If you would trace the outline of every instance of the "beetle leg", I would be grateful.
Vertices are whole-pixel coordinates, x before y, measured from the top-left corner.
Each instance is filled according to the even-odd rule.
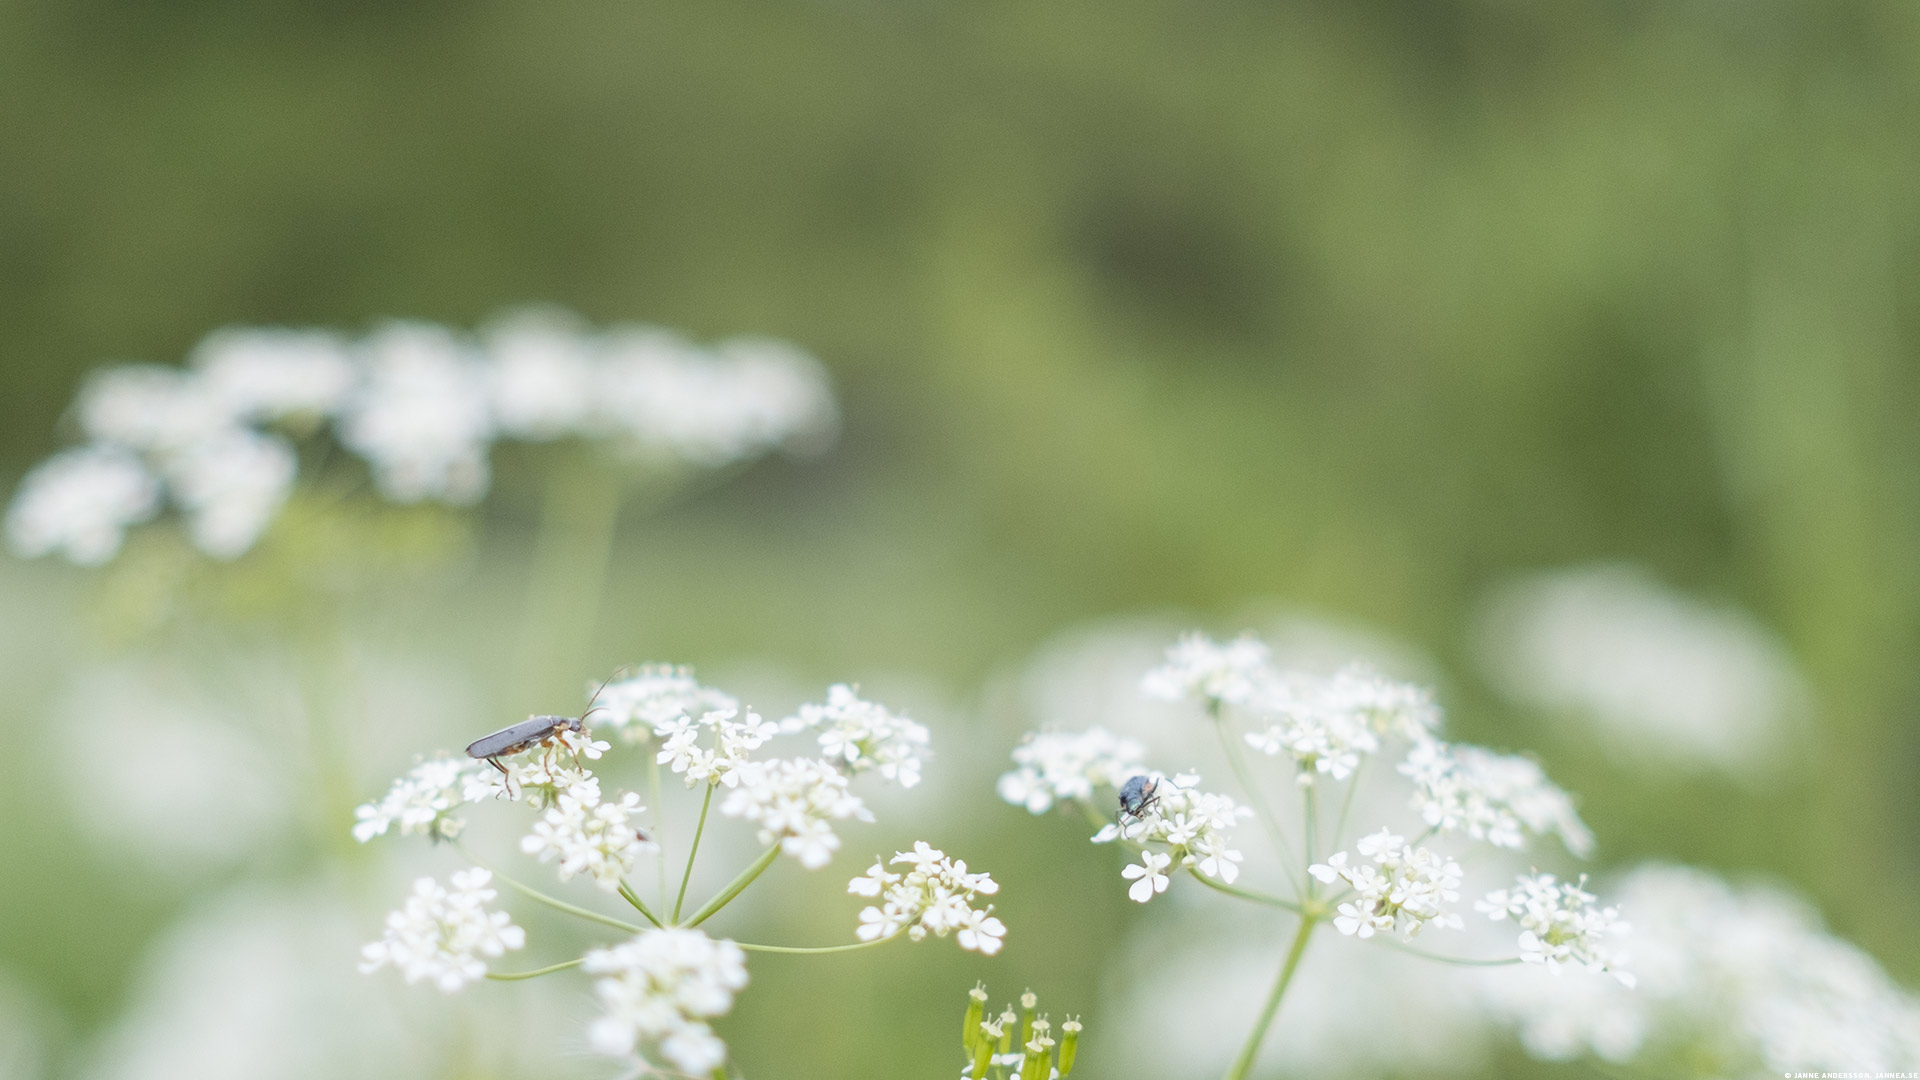
[[[510,773],[497,757],[491,757],[486,760],[502,774],[506,796],[512,799],[511,778]]]

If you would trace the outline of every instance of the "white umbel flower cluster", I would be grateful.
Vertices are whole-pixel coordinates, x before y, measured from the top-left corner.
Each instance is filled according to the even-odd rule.
[[[821,754],[853,774],[873,771],[907,789],[916,785],[921,779],[922,759],[926,756],[931,734],[924,725],[891,712],[885,706],[859,698],[855,688],[843,683],[830,687],[826,704],[803,704],[796,715],[781,722],[782,731],[817,730]]]
[[[419,878],[402,909],[389,914],[383,938],[363,947],[361,970],[368,973],[388,965],[397,969],[409,983],[430,980],[444,992],[452,992],[486,975],[486,960],[523,947],[526,935],[505,912],[486,910],[486,902],[496,897],[489,870],[471,869],[453,874],[445,889],[432,877]]]
[[[644,665],[614,679],[598,689],[592,711],[596,724],[616,730],[625,742],[642,742],[665,729],[670,733],[672,724],[679,719],[738,709],[741,704],[729,694],[697,683],[692,667],[669,665]]]
[[[1101,727],[1094,727],[1082,732],[1041,732],[1028,734],[1011,753],[1017,768],[1001,775],[996,786],[1000,797],[1035,814],[1045,813],[1057,802],[1092,802],[1095,791],[1102,788],[1116,789],[1128,779],[1147,771],[1142,762],[1144,748],[1137,740],[1117,736]]]
[[[633,822],[645,809],[636,793],[628,792],[613,801],[601,801],[598,783],[576,786],[571,793],[561,795],[521,841],[521,851],[544,862],[557,862],[557,873],[562,882],[583,873],[608,892],[618,892],[624,875],[632,871],[640,855],[655,849]]]
[[[882,900],[882,904],[861,910],[857,935],[861,941],[875,941],[906,931],[911,940],[922,941],[929,933],[942,938],[954,933],[961,948],[993,956],[1002,946],[1006,927],[992,914],[993,906],[973,907],[975,897],[995,895],[1000,887],[987,873],[969,873],[965,862],[952,859],[923,841],[917,841],[913,852],[898,852],[889,862],[908,867],[902,874],[889,871],[877,858],[865,875],[851,879],[848,893]]]
[[[437,839],[457,837],[465,822],[452,813],[457,807],[491,796],[497,789],[484,774],[490,768],[469,758],[440,757],[424,761],[393,782],[388,792],[379,800],[356,807],[353,835],[361,844],[386,833],[397,823],[401,835],[425,834]]]
[[[1207,877],[1229,884],[1237,879],[1243,854],[1231,845],[1231,830],[1254,815],[1252,809],[1237,804],[1230,796],[1198,790],[1199,776],[1185,773],[1171,778],[1156,773],[1148,774],[1155,782],[1153,802],[1147,811],[1122,823],[1108,823],[1091,839],[1098,844],[1121,838],[1138,845],[1165,844],[1165,853],[1147,852],[1141,865],[1126,867],[1122,877],[1141,880],[1130,889],[1130,897],[1143,904],[1166,888],[1166,877],[1161,871],[1171,865],[1183,869],[1190,868]]]
[[[1518,940],[1522,960],[1556,970],[1569,965],[1593,971],[1612,973],[1624,986],[1633,987],[1634,977],[1618,967],[1625,958],[1616,955],[1607,938],[1626,933],[1629,925],[1620,921],[1618,907],[1599,907],[1597,897],[1585,891],[1585,874],[1576,882],[1559,882],[1552,874],[1519,875],[1515,888],[1492,891],[1474,907],[1497,922],[1511,916],[1522,929]]]
[[[1352,861],[1348,852],[1342,851],[1308,868],[1313,877],[1326,884],[1342,879],[1356,894],[1353,899],[1339,904],[1333,924],[1341,934],[1363,938],[1386,932],[1410,941],[1428,924],[1458,929],[1464,925],[1459,915],[1447,907],[1459,899],[1459,888],[1463,873],[1457,862],[1423,848],[1410,847],[1403,838],[1386,829],[1359,840],[1355,849],[1372,864]]]
[[[630,940],[611,948],[590,950],[584,957],[582,968],[597,977],[595,989],[604,1013],[588,1026],[588,1040],[595,1052],[614,1057],[636,1058],[648,1065],[652,1054],[683,1074],[706,1077],[726,1061],[726,1047],[706,1022],[731,1010],[734,994],[748,984],[744,952],[732,941],[713,939],[695,928],[645,929]]]
[[[749,709],[743,713],[735,706],[703,713],[698,719],[685,715],[656,727],[654,733],[663,740],[656,757],[657,763],[668,765],[675,774],[682,775],[687,786],[720,783],[736,788],[740,780],[739,769],[749,761],[749,755],[779,733],[779,727]]]
[[[1271,756],[1289,754],[1297,765],[1296,780],[1306,785],[1323,775],[1337,781],[1347,780],[1358,767],[1363,756],[1379,752],[1383,734],[1422,739],[1439,724],[1439,712],[1424,689],[1385,678],[1360,665],[1352,665],[1325,679],[1302,674],[1270,675],[1246,704],[1249,712],[1275,720],[1266,730],[1245,735],[1246,744]]]
[[[1441,832],[1465,831],[1470,836],[1504,848],[1523,849],[1529,835],[1557,834],[1569,851],[1584,858],[1593,848],[1593,835],[1576,812],[1571,796],[1548,780],[1540,765],[1527,757],[1500,754],[1472,745],[1451,745],[1435,740],[1417,740],[1398,770],[1415,785],[1413,804],[1428,825]]]
[[[186,368],[134,365],[104,369],[88,379],[74,410],[90,446],[58,455],[29,474],[7,514],[8,543],[24,558],[58,553],[81,565],[101,565],[117,554],[126,528],[155,516],[164,496],[183,512],[193,544],[215,559],[233,560],[254,547],[293,491],[299,460],[290,438],[306,438],[330,422],[338,443],[365,461],[382,496],[396,502],[473,503],[488,491],[490,448],[500,439],[602,439],[639,453],[656,468],[715,468],[778,450],[810,451],[832,437],[838,414],[820,364],[790,345],[748,338],[706,349],[661,331],[595,333],[561,314],[534,312],[501,320],[477,341],[442,326],[418,321],[388,323],[356,341],[313,330],[224,329],[203,340]]]
[[[1168,701],[1195,700],[1213,707],[1247,704],[1264,691],[1273,675],[1270,650],[1262,641],[1245,635],[1223,645],[1198,632],[1184,635],[1168,651],[1165,663],[1147,673],[1141,685],[1147,695]]]
[[[848,780],[829,763],[816,759],[778,759],[745,763],[735,771],[736,784],[721,805],[721,814],[757,824],[760,844],[778,843],[785,854],[794,857],[808,870],[824,867],[841,844],[830,823],[850,819],[872,822],[873,816],[860,798],[848,791]]]

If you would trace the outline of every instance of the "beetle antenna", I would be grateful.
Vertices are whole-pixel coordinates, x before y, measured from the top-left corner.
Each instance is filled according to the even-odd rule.
[[[581,714],[580,720],[583,724],[585,719],[596,711],[602,710],[595,707],[598,697],[614,679],[619,677],[623,671],[628,670],[624,666],[617,669],[604,680],[598,686],[589,700],[588,709]]]

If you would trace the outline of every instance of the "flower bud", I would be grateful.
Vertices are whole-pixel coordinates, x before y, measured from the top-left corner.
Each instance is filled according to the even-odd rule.
[[[981,1023],[988,995],[982,983],[976,983],[975,987],[969,991],[969,1000],[963,1021],[963,1050],[972,1054],[980,1037]]]
[[[1055,1043],[1042,1032],[1024,1046],[1025,1055],[1019,1075],[1020,1080],[1049,1080],[1052,1070],[1052,1050]]]
[[[997,1019],[1002,1030],[998,1048],[999,1053],[1008,1053],[1011,1049],[1013,1035],[1019,1022],[1019,1018],[1009,1005]]]
[[[1020,1035],[1020,1040],[1023,1045],[1031,1040],[1033,1036],[1033,1028],[1034,1012],[1037,1006],[1037,995],[1029,989],[1022,994],[1020,1001],[1023,1013],[1023,1020]]]
[[[1077,1018],[1070,1017],[1062,1025],[1062,1034],[1058,1066],[1061,1077],[1065,1078],[1070,1072],[1076,1055],[1077,1043],[1082,1026]]]
[[[1004,1026],[996,1020],[982,1021],[975,1036],[972,1058],[971,1076],[977,1080],[984,1078],[997,1045],[1004,1045]]]

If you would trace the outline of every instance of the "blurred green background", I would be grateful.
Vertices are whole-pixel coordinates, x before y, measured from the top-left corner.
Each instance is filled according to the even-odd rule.
[[[585,678],[641,658],[716,666],[773,657],[805,688],[855,678],[932,714],[946,778],[928,832],[1003,880],[1009,950],[992,962],[933,946],[803,965],[756,958],[753,985],[723,1028],[748,1076],[923,1076],[958,1071],[950,1034],[975,976],[1003,995],[1031,983],[1055,1009],[1094,1013],[1113,937],[1140,915],[1078,836],[994,801],[990,781],[1019,730],[1045,719],[995,715],[983,690],[1059,629],[1100,617],[1169,610],[1227,633],[1251,599],[1328,613],[1407,640],[1437,657],[1455,730],[1500,746],[1533,748],[1582,803],[1609,865],[1658,856],[1787,879],[1908,986],[1920,980],[1920,815],[1912,794],[1920,766],[1920,128],[1920,8],[1908,2],[1352,0],[956,4],[932,0],[357,2],[0,0],[0,475],[7,483],[62,442],[60,417],[85,371],[109,359],[175,362],[206,331],[230,323],[361,327],[388,315],[470,326],[511,303],[558,302],[599,323],[646,319],[709,337],[756,331],[799,341],[832,368],[846,417],[841,445],[820,462],[768,461],[629,517],[588,652],[542,687],[498,685],[539,506],[537,454],[505,455],[464,559],[355,616],[464,681],[476,732],[533,707],[565,711]],[[1750,610],[1788,645],[1815,691],[1817,730],[1787,773],[1762,788],[1626,769],[1494,696],[1470,655],[1475,605],[1510,573],[1603,560],[1635,561],[1678,588]],[[6,651],[0,728],[19,757],[1,798],[0,968],[42,1004],[66,1061],[119,1013],[150,939],[229,879],[145,880],[76,839],[54,790],[89,780],[89,717],[52,709],[65,661],[111,649],[86,617],[91,574],[10,560],[0,578]],[[852,913],[831,882],[809,883],[819,908],[762,914],[760,939],[837,939]],[[296,878],[323,855],[317,831],[234,876]],[[827,878],[855,872],[881,832],[852,838]],[[1503,1054],[1500,1075],[1574,1075]],[[406,761],[392,748],[355,772],[389,777]],[[575,1022],[525,1041],[562,1045]]]

